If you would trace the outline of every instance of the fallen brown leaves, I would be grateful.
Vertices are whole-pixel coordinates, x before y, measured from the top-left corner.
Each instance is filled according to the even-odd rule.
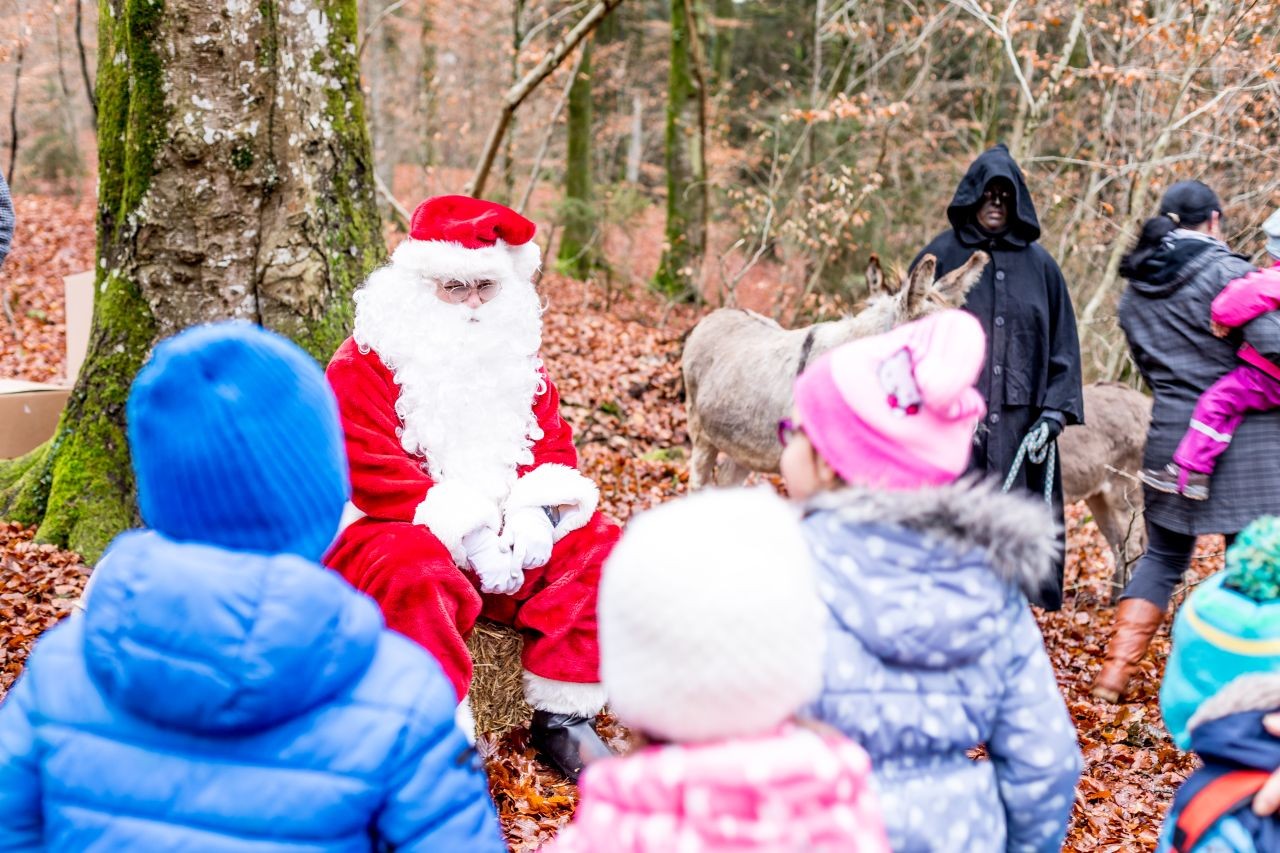
[[[79,596],[87,577],[87,570],[77,554],[61,551],[52,546],[32,542],[35,529],[0,520],[0,695],[6,692],[20,673],[31,645],[41,633],[70,612],[72,604]]]
[[[508,844],[517,853],[536,850],[547,841],[571,818],[577,799],[577,788],[538,760],[534,749],[528,743],[528,729],[518,727],[500,738],[482,737],[476,746],[486,763],[492,793]],[[604,712],[597,723],[597,731],[616,752],[624,754],[634,747],[629,734],[610,713]]]
[[[0,378],[16,378],[44,382],[62,378],[65,352],[65,326],[63,276],[91,269],[94,261],[95,241],[92,196],[87,196],[78,203],[72,198],[56,196],[22,195],[14,198],[15,230],[11,252],[0,269],[0,301],[7,299],[7,310],[0,307]]]
[[[1195,767],[1195,758],[1176,749],[1162,725],[1158,697],[1160,678],[1169,649],[1169,623],[1160,631],[1131,691],[1134,701],[1117,707],[1096,703],[1088,694],[1091,680],[1099,669],[1115,611],[1109,606],[1110,552],[1083,505],[1068,508],[1068,594],[1063,611],[1038,617],[1060,684],[1078,730],[1086,765],[1079,789],[1065,850],[1078,851],[1153,851],[1162,819],[1178,786]],[[1187,580],[1189,586],[1222,567],[1222,541],[1218,536],[1202,539]]]
[[[599,289],[551,275],[541,285],[550,305],[545,317],[544,359],[562,394],[565,415],[575,426],[584,470],[601,485],[603,509],[618,520],[687,491],[686,434],[679,365],[681,339],[696,319],[692,309],[670,309],[648,296],[623,297],[606,312]],[[1194,767],[1194,759],[1176,750],[1161,725],[1157,691],[1168,648],[1167,628],[1158,636],[1135,690],[1140,701],[1116,707],[1098,705],[1088,697],[1088,686],[1100,663],[1114,612],[1107,600],[1112,557],[1082,505],[1068,509],[1068,595],[1063,612],[1038,616],[1059,682],[1077,725],[1086,761],[1066,848],[1071,851],[1151,851],[1174,790]],[[23,318],[24,347],[0,344],[0,374],[44,380],[61,372],[61,274],[84,268],[91,254],[91,210],[55,200],[19,198],[20,242],[4,273]],[[32,543],[32,530],[0,522],[0,694],[13,682],[36,635],[65,615],[86,578],[77,556]],[[498,740],[486,739],[480,743],[507,838],[514,850],[535,850],[571,817],[577,790],[536,760],[521,728]],[[1193,583],[1221,567],[1221,539],[1203,539],[1189,579]],[[61,237],[32,234],[39,215],[58,218]],[[626,748],[626,733],[610,718],[602,729],[611,742]],[[38,311],[53,322],[32,318]]]

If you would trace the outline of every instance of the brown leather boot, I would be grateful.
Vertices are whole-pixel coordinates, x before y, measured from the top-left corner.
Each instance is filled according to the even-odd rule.
[[[1091,693],[1098,700],[1112,704],[1120,702],[1130,681],[1145,656],[1151,640],[1163,622],[1166,613],[1154,604],[1142,598],[1129,598],[1121,601],[1118,606],[1111,640],[1108,645],[1105,663],[1093,682]]]

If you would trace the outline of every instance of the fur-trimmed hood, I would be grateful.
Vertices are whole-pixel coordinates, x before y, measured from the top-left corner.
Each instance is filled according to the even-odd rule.
[[[1257,673],[1236,678],[1202,704],[1188,721],[1188,729],[1192,732],[1193,744],[1199,728],[1238,714],[1280,712],[1280,673]]]
[[[1003,494],[994,482],[967,478],[942,487],[909,491],[875,491],[852,488],[818,497],[807,506],[805,523],[820,566],[823,594],[835,618],[882,658],[901,664],[936,667],[967,663],[991,645],[1006,620],[1026,605],[1019,591],[1035,591],[1051,579],[1056,549],[1056,528],[1048,507],[1031,499]]]

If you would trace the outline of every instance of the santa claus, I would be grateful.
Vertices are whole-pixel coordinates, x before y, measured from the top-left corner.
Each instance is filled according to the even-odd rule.
[[[354,507],[362,515],[342,531],[325,562],[380,603],[389,626],[431,650],[453,683],[464,708],[473,666],[464,640],[480,615],[516,627],[523,636],[524,691],[534,710],[531,738],[546,758],[575,780],[586,758],[608,752],[590,724],[606,700],[598,675],[596,600],[600,568],[620,531],[597,512],[598,489],[579,472],[570,428],[560,415],[558,394],[540,359],[541,303],[531,280],[541,261],[532,222],[501,205],[461,196],[444,196],[424,201],[414,213],[409,236],[357,292],[354,334],[338,349],[326,372],[339,402],[350,465]]]

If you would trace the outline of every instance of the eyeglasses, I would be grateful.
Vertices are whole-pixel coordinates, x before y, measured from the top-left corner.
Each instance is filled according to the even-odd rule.
[[[456,280],[451,280],[438,283],[440,291],[448,303],[459,304],[466,302],[473,292],[477,294],[482,302],[488,302],[498,295],[502,288],[501,282],[493,280],[482,280],[468,283]]]
[[[802,431],[801,427],[796,426],[790,418],[784,418],[777,423],[777,437],[780,445],[785,448],[789,444],[796,434]]]

